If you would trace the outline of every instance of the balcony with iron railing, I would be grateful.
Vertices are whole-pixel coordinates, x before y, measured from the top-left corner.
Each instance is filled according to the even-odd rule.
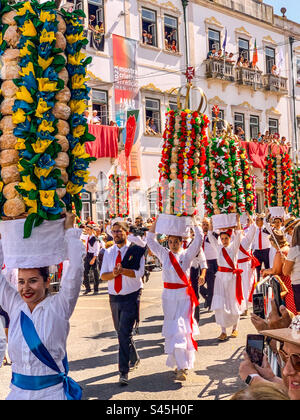
[[[206,67],[206,78],[229,82],[230,83],[236,83],[242,86],[247,86],[254,90],[263,90],[276,93],[279,95],[284,95],[288,94],[288,80],[287,78],[271,74],[263,74],[261,70],[245,67],[239,67],[234,64],[236,63],[229,62],[221,59],[211,58],[203,61]]]

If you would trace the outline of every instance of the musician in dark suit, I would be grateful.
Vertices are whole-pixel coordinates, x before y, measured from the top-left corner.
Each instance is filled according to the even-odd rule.
[[[108,281],[108,290],[112,315],[115,329],[118,333],[119,347],[119,367],[120,377],[119,381],[121,385],[128,385],[128,372],[138,366],[140,360],[133,339],[133,329],[135,324],[139,317],[139,306],[141,294],[143,286],[142,277],[144,273],[145,260],[144,255],[146,249],[130,243],[127,239],[129,231],[129,225],[125,222],[115,222],[110,230],[114,240],[114,245],[105,251],[100,276],[102,281]]]

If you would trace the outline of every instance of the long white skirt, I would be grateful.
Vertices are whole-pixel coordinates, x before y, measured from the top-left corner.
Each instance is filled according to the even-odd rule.
[[[222,327],[226,328],[234,326],[238,323],[240,315],[242,312],[242,310],[238,303],[236,299],[236,276],[230,273],[217,272],[215,280],[214,291],[211,308],[215,313],[216,323]]]
[[[165,353],[168,354],[166,365],[171,368],[177,367],[179,369],[191,369],[194,367],[195,353],[195,349],[192,340],[191,334],[193,333],[193,337],[199,333],[198,325],[193,317],[193,331],[192,331],[190,318],[191,310],[191,302],[189,296],[187,296],[181,299],[173,300],[162,297],[162,303],[164,315],[164,320],[162,334],[165,338]]]
[[[58,384],[41,390],[34,391],[28,390],[24,390],[15,386],[11,384],[10,386],[11,390],[5,400],[67,400],[67,398],[62,384]]]
[[[251,291],[254,283],[256,279],[256,270],[251,268],[251,262],[252,261],[239,264],[239,268],[243,270],[242,277],[242,284],[244,300],[243,303],[244,309],[248,309],[248,304]]]

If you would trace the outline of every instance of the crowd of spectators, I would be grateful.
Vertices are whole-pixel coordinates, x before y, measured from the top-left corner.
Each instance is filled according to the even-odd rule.
[[[239,55],[239,56],[236,61],[232,52],[230,53],[221,49],[212,48],[208,53],[207,55],[207,59],[221,60],[226,62],[227,63],[235,64],[238,67],[242,67],[251,69],[255,70],[259,70],[258,66],[254,63],[242,55]],[[271,68],[270,73],[275,76],[279,76],[279,71],[276,65],[274,64]]]
[[[147,118],[146,121],[146,125],[145,130],[146,134],[155,135],[160,134],[157,126],[153,118]]]
[[[284,146],[291,147],[291,143],[287,140],[285,136],[279,137],[281,136],[277,133],[271,133],[267,130],[263,135],[260,131],[257,136],[248,141],[251,141],[256,143],[267,144],[276,144],[280,146]],[[235,131],[235,134],[241,139],[239,140],[245,141],[245,133],[242,127],[238,126]]]

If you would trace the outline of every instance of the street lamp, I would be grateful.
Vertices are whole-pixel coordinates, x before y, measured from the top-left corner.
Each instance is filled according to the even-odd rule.
[[[188,51],[188,47],[187,30],[186,12],[187,5],[188,7],[189,0],[181,0],[183,8],[184,21],[185,33],[185,40],[186,58],[186,68],[187,68],[189,64]]]
[[[181,0],[183,9],[184,20],[185,36],[185,53],[186,69],[187,83],[191,83],[190,82],[187,75],[188,73],[189,62],[188,43],[188,39],[187,35],[188,33],[187,28],[186,11],[187,5],[188,7],[189,0]],[[188,98],[188,107],[190,107],[190,98]]]

